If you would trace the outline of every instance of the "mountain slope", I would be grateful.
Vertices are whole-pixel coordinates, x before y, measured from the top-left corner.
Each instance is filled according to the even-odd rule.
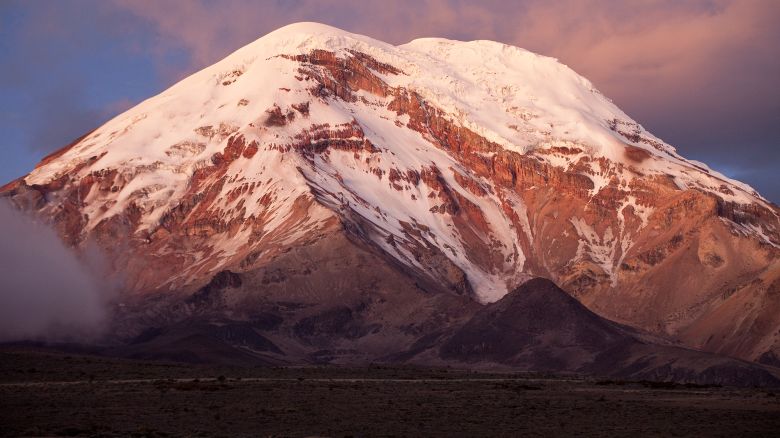
[[[130,308],[143,309],[141,317],[150,319],[143,326],[161,322],[159,314],[173,319],[143,331],[128,344],[103,350],[104,354],[143,359],[165,359],[200,363],[255,364],[308,364],[329,363],[359,365],[382,363],[584,374],[625,379],[744,386],[780,386],[780,371],[735,359],[672,346],[599,317],[546,279],[532,279],[494,303],[480,305],[462,296],[409,283],[399,266],[381,263],[382,254],[357,242],[325,240],[316,244],[298,248],[263,270],[242,274],[224,272],[184,303],[175,299]],[[341,272],[348,269],[351,275],[336,282],[330,270]],[[343,256],[337,261],[325,254],[333,249]],[[271,285],[258,297],[258,284]],[[299,272],[289,266],[304,266],[312,272]],[[155,308],[158,318],[149,318],[149,308]],[[289,264],[291,258],[306,261],[302,264]]]
[[[780,354],[780,319],[776,309],[780,246],[779,210],[747,186],[682,157],[627,116],[583,78],[556,60],[495,42],[422,39],[398,47],[319,24],[300,23],[277,30],[133,108],[46,159],[32,173],[0,189],[19,206],[52,221],[66,241],[76,246],[92,242],[105,249],[128,294],[194,293],[221,271],[256,272],[295,249],[329,236],[362,240],[386,255],[381,263],[398,263],[411,277],[483,303],[495,302],[533,275],[551,278],[600,315],[685,341],[688,345],[751,359]]]
[[[494,363],[511,365],[513,369],[543,370],[556,372],[569,371],[623,378],[690,382],[703,384],[752,385],[775,384],[776,377],[770,371],[759,369],[752,364],[710,354],[655,343],[633,330],[600,318],[548,280],[536,279],[527,282],[498,301],[481,309],[464,325],[456,329],[452,335],[442,343],[438,354],[444,359],[472,363]]]

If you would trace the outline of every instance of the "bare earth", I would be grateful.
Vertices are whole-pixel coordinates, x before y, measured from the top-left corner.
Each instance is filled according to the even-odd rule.
[[[313,367],[299,368],[228,368],[131,361],[30,350],[6,349],[0,352],[0,435],[5,436],[495,436],[554,436],[569,435],[600,436],[774,436],[780,431],[780,398],[772,390],[690,386],[597,380],[566,376],[482,373],[443,369],[370,367],[360,368]]]

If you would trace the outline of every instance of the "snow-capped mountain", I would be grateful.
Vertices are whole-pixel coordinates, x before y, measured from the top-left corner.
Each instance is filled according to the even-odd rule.
[[[683,157],[624,113],[587,80],[554,59],[491,41],[465,42],[427,38],[396,46],[315,23],[298,23],[274,31],[129,110],[47,158],[28,175],[0,189],[19,206],[53,221],[65,240],[78,247],[93,242],[106,251],[129,296],[189,295],[234,272],[255,277],[244,295],[223,297],[222,305],[238,314],[270,296],[284,302],[285,293],[303,294],[314,300],[323,289],[361,291],[369,296],[374,288],[414,287],[457,294],[484,304],[495,302],[533,276],[550,278],[599,315],[679,340],[689,346],[770,363],[780,363],[780,211],[748,186]],[[372,264],[354,255],[354,244],[372,251]],[[381,282],[367,273],[386,272]]]

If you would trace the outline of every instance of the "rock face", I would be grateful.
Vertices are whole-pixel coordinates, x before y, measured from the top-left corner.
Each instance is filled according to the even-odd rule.
[[[170,309],[197,316],[200,308],[221,309],[221,315],[247,319],[304,291],[314,307],[321,290],[343,291],[341,307],[307,315],[292,331],[313,345],[324,342],[323,334],[337,332],[381,346],[361,320],[363,301],[385,299],[382,311],[396,315],[388,339],[415,338],[439,329],[403,330],[404,298],[409,290],[431,294],[417,323],[465,318],[461,307],[496,302],[531,277],[548,277],[597,314],[705,350],[773,364],[780,355],[780,211],[747,186],[682,157],[627,116],[583,78],[555,60],[498,43],[422,39],[398,47],[322,25],[301,22],[275,31],[119,116],[42,161],[32,173],[1,188],[1,195],[52,223],[68,243],[78,248],[91,243],[104,249],[116,275],[123,280],[126,300],[164,310],[125,316],[119,330],[129,336],[143,327],[177,319]],[[370,249],[370,264],[343,264],[338,248],[349,241]],[[229,273],[242,275],[242,284],[234,287]],[[219,291],[236,289],[244,292],[223,297]]]

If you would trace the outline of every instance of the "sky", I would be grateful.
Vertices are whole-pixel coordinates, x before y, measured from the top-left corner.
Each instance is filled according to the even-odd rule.
[[[0,0],[0,185],[30,171],[42,157],[125,110],[274,29],[297,21],[317,21],[399,45],[419,37],[441,37],[462,40],[491,39],[557,58],[587,78],[623,110],[656,135],[675,146],[683,156],[705,162],[713,168],[752,185],[769,200],[780,204],[780,21],[780,1],[774,0],[486,0],[478,1],[460,0],[219,0],[46,0],[30,1]]]

